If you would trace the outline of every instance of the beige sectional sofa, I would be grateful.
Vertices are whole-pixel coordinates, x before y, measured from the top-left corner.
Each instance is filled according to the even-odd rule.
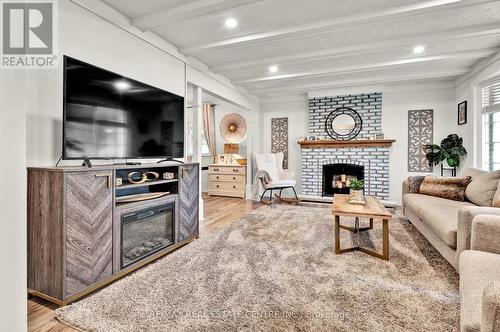
[[[403,212],[410,221],[427,239],[454,268],[458,270],[458,263],[461,252],[470,248],[470,242],[472,222],[474,217],[481,214],[500,215],[500,171],[488,172],[472,168],[465,168],[461,176],[471,176],[472,180],[466,191],[467,201],[462,202],[410,192],[408,180],[403,181]]]
[[[462,331],[478,331],[487,332],[500,331],[500,216],[479,215],[473,219],[471,238],[471,250],[466,250],[462,252],[459,262],[460,280],[460,292],[461,304],[460,323]]]
[[[467,201],[461,202],[411,192],[408,180],[403,182],[403,212],[410,221],[460,274],[461,321],[460,319],[461,331],[480,331],[487,332],[500,331],[500,171],[492,172],[486,172],[477,169],[467,168],[462,172],[462,176],[471,176],[472,180],[466,190]]]

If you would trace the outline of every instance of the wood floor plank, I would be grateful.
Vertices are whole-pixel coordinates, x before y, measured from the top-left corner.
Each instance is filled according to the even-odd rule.
[[[258,202],[236,198],[210,196],[203,194],[204,204],[204,220],[200,222],[200,237],[209,234],[226,225],[239,220],[255,209],[262,205]],[[54,311],[58,306],[44,300],[34,297],[28,300],[28,331],[37,332],[76,332],[77,330],[59,322],[55,317]]]

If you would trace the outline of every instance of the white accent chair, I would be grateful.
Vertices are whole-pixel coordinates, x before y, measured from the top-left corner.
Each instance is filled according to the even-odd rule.
[[[277,153],[256,153],[255,158],[257,169],[257,177],[260,181],[264,190],[260,198],[261,203],[272,204],[273,192],[279,190],[279,194],[276,197],[286,202],[298,203],[299,201],[295,189],[296,182],[294,179],[294,173],[283,169],[283,162],[284,154],[281,152]],[[295,197],[295,199],[286,199],[281,197],[283,189],[292,189]],[[264,201],[264,196],[267,191],[270,191],[269,201]]]

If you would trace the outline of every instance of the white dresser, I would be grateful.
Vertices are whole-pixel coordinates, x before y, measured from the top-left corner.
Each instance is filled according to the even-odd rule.
[[[246,194],[246,173],[247,167],[239,164],[234,165],[232,164],[209,164],[208,181],[208,194],[210,195],[245,198]]]

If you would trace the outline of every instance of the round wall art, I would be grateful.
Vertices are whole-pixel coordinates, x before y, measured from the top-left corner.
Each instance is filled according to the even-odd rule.
[[[326,120],[325,125],[326,131],[331,138],[335,140],[351,140],[355,138],[360,132],[362,128],[362,120],[360,115],[354,110],[350,108],[345,107],[341,107],[332,111],[328,116]]]

